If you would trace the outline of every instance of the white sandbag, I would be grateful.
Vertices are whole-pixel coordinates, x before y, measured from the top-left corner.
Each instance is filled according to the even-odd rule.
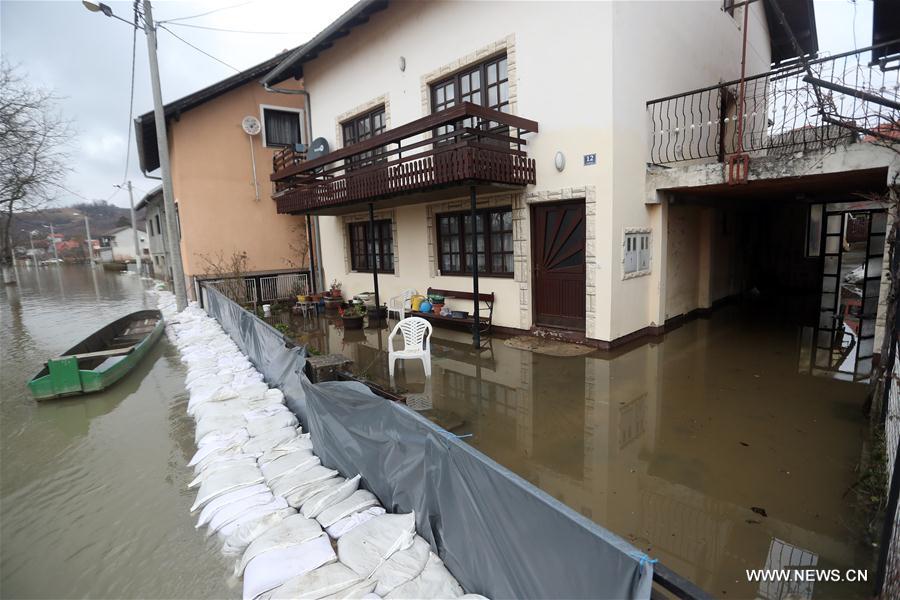
[[[431,551],[427,562],[423,570],[418,576],[399,586],[386,595],[385,598],[398,599],[418,600],[424,598],[455,598],[486,599],[482,596],[475,594],[463,595],[463,590],[452,574],[448,571],[440,558]]]
[[[310,450],[297,450],[271,462],[259,466],[260,467],[266,480],[270,485],[275,481],[294,471],[299,471],[321,463],[320,459]]]
[[[195,501],[191,508],[191,512],[202,507],[214,498],[227,492],[257,484],[265,481],[258,467],[241,465],[212,474],[201,485]]]
[[[258,537],[249,544],[240,561],[235,564],[234,577],[240,577],[248,563],[257,556],[271,550],[287,547],[304,543],[317,537],[323,535],[322,529],[315,520],[308,519],[298,514],[292,514]]]
[[[269,431],[259,436],[249,439],[244,445],[244,450],[249,453],[264,452],[298,435],[298,430],[294,427],[288,427]]]
[[[345,499],[333,504],[322,511],[316,518],[322,527],[328,527],[347,516],[365,509],[379,504],[378,500],[369,490],[358,489]]]
[[[325,597],[321,600],[349,600],[353,599],[378,598],[373,592],[377,584],[374,580],[362,580],[361,582],[331,595]]]
[[[412,545],[408,548],[395,552],[382,563],[372,574],[369,578],[378,582],[374,592],[380,596],[385,596],[396,588],[422,573],[428,560],[430,552],[430,546],[423,538],[418,535],[414,537]]]
[[[286,409],[285,410],[276,412],[270,416],[260,418],[246,419],[248,433],[253,437],[261,435],[269,431],[275,430],[287,427],[296,427],[298,423],[296,416],[290,411]],[[284,406],[280,404],[276,406]]]
[[[219,530],[220,537],[225,540],[233,533],[244,524],[253,522],[265,515],[273,513],[289,508],[283,498],[273,497],[272,501],[265,504],[250,507],[245,510],[235,519],[221,527]]]
[[[238,397],[238,393],[234,388],[227,384],[221,385],[199,388],[191,391],[187,409],[188,414],[193,414],[193,410],[199,405],[204,403],[222,401]]]
[[[227,433],[238,429],[246,427],[246,420],[241,416],[224,416],[220,417],[210,417],[196,421],[195,438],[195,442],[200,446],[204,437],[209,434],[215,433],[220,434],[223,432]]]
[[[268,389],[268,387],[264,382],[256,381],[239,387],[235,387],[236,395],[247,400],[263,399],[265,393]]]
[[[327,527],[326,531],[331,539],[338,540],[344,535],[356,527],[375,517],[386,513],[385,509],[380,506],[373,506],[364,510],[352,514]]]
[[[338,553],[341,561],[366,579],[388,558],[396,552],[411,547],[415,534],[415,513],[406,514],[385,514],[374,518],[353,529],[338,540]]]
[[[268,492],[269,490],[265,484],[261,483],[256,485],[240,489],[222,495],[207,503],[200,513],[196,527],[198,528],[208,523],[215,514],[231,503],[262,492]]]
[[[249,421],[262,419],[268,417],[276,415],[280,413],[293,414],[284,404],[278,403],[267,403],[267,404],[251,410],[246,411],[243,416]],[[270,390],[267,390],[262,399],[265,400]]]
[[[198,474],[208,469],[211,465],[231,461],[237,461],[248,456],[258,457],[258,454],[250,454],[244,451],[242,447],[231,447],[218,449],[207,456],[194,466],[194,472]]]
[[[284,403],[284,394],[280,389],[276,388],[271,388],[266,391],[264,395],[264,399],[271,402]]]
[[[204,403],[196,407],[193,414],[195,421],[199,421],[209,418],[217,418],[228,417],[233,418],[242,417],[249,407],[249,403],[239,398],[235,398],[224,401]]]
[[[263,593],[273,589],[296,577],[329,563],[334,562],[337,558],[327,537],[323,535],[299,545],[273,550],[258,556],[248,563],[244,573],[243,588],[243,600],[253,600]]]
[[[279,496],[285,497],[294,491],[306,486],[333,478],[337,474],[336,470],[329,469],[321,465],[316,465],[305,469],[291,472],[275,481],[271,486],[273,493]]]
[[[361,476],[357,475],[339,486],[321,491],[304,502],[301,507],[301,511],[303,515],[309,518],[317,517],[325,509],[350,497],[358,488]]]
[[[289,477],[284,478],[275,484],[272,489],[273,493],[285,497],[289,505],[299,509],[306,500],[325,489],[339,485],[347,481],[343,477],[338,476],[291,489],[292,483]]]
[[[355,572],[339,562],[333,562],[288,580],[279,587],[273,590],[270,596],[271,600],[314,600],[346,590],[359,583],[361,579]]]
[[[236,556],[242,553],[250,543],[260,535],[287,517],[297,512],[291,508],[286,508],[274,512],[258,515],[237,527],[230,535],[224,537],[222,553],[227,556]]]
[[[275,498],[268,490],[242,499],[231,503],[220,510],[210,519],[207,532],[207,537],[218,531],[223,529],[230,524],[244,517],[253,509],[258,507],[269,506],[275,510],[282,508],[287,504],[272,505]]]
[[[225,447],[237,443],[242,444],[250,438],[245,428],[241,428],[227,432],[220,432],[214,435],[210,434],[204,437],[204,444],[198,446],[198,448],[209,446]],[[190,462],[188,466],[193,466]]]
[[[270,449],[265,451],[259,459],[259,463],[261,466],[299,450],[313,450],[313,446],[308,434],[302,434],[280,443],[276,446]]]
[[[218,458],[220,459],[205,464],[203,469],[200,469],[194,479],[189,483],[188,488],[193,488],[199,485],[214,473],[236,466],[252,466],[257,464],[256,458],[251,455],[237,454]]]

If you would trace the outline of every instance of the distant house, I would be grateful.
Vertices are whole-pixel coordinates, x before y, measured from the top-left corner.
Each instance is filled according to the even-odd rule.
[[[134,209],[138,211],[146,211],[145,216],[146,220],[148,249],[152,273],[154,277],[165,280],[171,280],[171,262],[166,244],[165,223],[165,213],[163,201],[162,186],[157,186],[141,199]]]
[[[128,226],[115,228],[99,237],[99,259],[104,262],[119,261],[135,261],[135,230]],[[149,248],[146,231],[137,230],[138,243],[142,255],[149,255]]]
[[[307,142],[305,106],[301,83],[295,81],[283,87],[299,93],[268,93],[257,81],[285,56],[280,55],[222,81],[165,105],[172,175],[183,265],[189,294],[196,294],[196,281],[230,263],[232,256],[246,254],[246,274],[259,276],[307,270],[306,220],[303,216],[279,216],[270,198],[274,191],[269,176],[273,154],[278,150]],[[146,196],[137,206],[146,212],[150,252],[157,276],[170,277],[171,260],[164,251],[165,214],[162,208],[162,194],[159,188]],[[146,173],[158,170],[159,162],[154,114],[149,112],[135,119],[136,140],[141,168]],[[243,124],[248,116],[259,122],[259,131],[253,135],[246,133]]]

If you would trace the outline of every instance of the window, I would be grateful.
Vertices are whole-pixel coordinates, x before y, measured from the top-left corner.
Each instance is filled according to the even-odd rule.
[[[477,262],[479,273],[491,276],[512,277],[514,270],[512,212],[510,207],[479,210],[476,214],[475,231],[476,247],[473,251],[471,238],[472,228],[471,214],[467,212],[444,214],[437,215],[439,259],[440,272],[444,275],[472,273],[473,257]]]
[[[353,271],[372,272],[371,262],[372,246],[370,238],[370,225],[368,221],[349,223],[349,232],[351,267]],[[374,222],[374,241],[378,272],[394,273],[392,224],[390,220],[379,220]]]
[[[343,141],[344,147],[364,141],[384,132],[386,128],[385,109],[383,105],[373,110],[342,123]],[[385,148],[378,148],[350,158],[347,162],[348,168],[359,168],[373,164],[383,152]]]
[[[292,147],[296,144],[301,143],[302,112],[290,110],[282,110],[263,107],[264,135],[264,145],[268,147]]]
[[[650,268],[650,232],[626,232],[624,246],[625,246],[624,257],[624,274],[629,274],[649,272]]]
[[[161,234],[160,221],[160,217],[158,213],[155,216],[157,234]],[[151,228],[152,226],[152,221],[151,223]]]
[[[431,86],[431,95],[432,113],[454,106],[459,102],[469,102],[501,111],[506,113],[510,112],[509,101],[509,84],[507,62],[507,57],[503,55],[469,67]],[[435,137],[452,131],[454,127],[446,125],[435,129]],[[462,123],[463,128],[475,126],[473,121],[468,119]]]

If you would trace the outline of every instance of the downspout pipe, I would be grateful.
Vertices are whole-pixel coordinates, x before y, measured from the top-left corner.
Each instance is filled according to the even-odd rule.
[[[267,83],[262,84],[266,92],[294,95],[300,95],[304,96],[304,112],[306,121],[305,126],[306,134],[310,138],[307,143],[311,142],[312,138],[311,109],[311,98],[309,92],[303,89],[297,90],[280,89],[271,86]],[[319,220],[319,216],[312,216],[315,253],[318,258],[315,270],[314,277],[319,281],[317,286],[314,281],[314,287],[319,290],[325,290],[324,274],[321,257],[322,257],[322,251]],[[308,219],[312,215],[307,215]]]

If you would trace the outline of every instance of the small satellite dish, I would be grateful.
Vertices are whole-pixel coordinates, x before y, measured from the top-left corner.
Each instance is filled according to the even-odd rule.
[[[327,140],[324,138],[320,137],[313,140],[308,149],[307,154],[307,160],[313,160],[329,153],[329,146]]]
[[[254,136],[260,133],[261,129],[261,125],[260,120],[253,116],[247,116],[242,120],[241,124],[243,131],[249,135]]]

